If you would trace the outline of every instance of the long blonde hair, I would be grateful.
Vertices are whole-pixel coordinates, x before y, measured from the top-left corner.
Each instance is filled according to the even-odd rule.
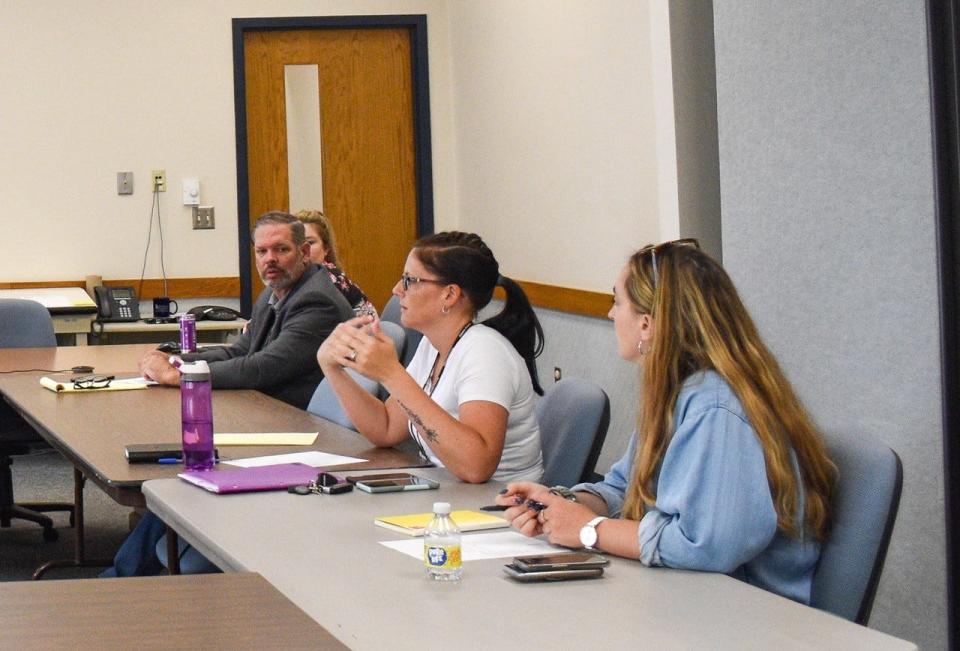
[[[300,210],[295,217],[305,224],[310,224],[315,226],[326,249],[325,262],[340,266],[337,250],[335,235],[331,224],[326,216],[320,210]]]
[[[652,506],[657,501],[652,479],[662,461],[675,425],[673,421],[675,404],[684,380],[698,370],[713,369],[728,383],[740,401],[764,451],[766,470],[780,529],[795,537],[805,530],[824,540],[829,528],[829,504],[836,471],[815,428],[769,350],[765,346],[726,272],[711,258],[696,247],[665,244],[652,251],[648,246],[631,256],[625,290],[632,308],[639,314],[650,314],[654,322],[651,351],[647,355],[640,397],[637,458],[624,505],[624,517],[635,519],[642,517],[644,505]],[[805,511],[801,522],[796,521],[799,493],[790,451],[794,449],[805,489]]]

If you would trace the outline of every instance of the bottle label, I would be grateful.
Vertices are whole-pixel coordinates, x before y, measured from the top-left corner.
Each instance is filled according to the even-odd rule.
[[[425,545],[424,550],[424,564],[429,568],[454,570],[461,568],[461,549],[459,545],[453,546]]]

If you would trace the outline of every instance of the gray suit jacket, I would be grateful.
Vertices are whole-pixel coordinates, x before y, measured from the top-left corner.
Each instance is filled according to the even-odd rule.
[[[316,350],[338,324],[355,316],[351,307],[332,283],[327,273],[318,273],[316,265],[309,265],[301,278],[283,302],[274,319],[273,308],[268,302],[273,290],[266,288],[259,296],[254,306],[248,330],[231,346],[215,348],[182,356],[186,360],[204,359],[210,365],[212,386],[217,389],[255,389],[302,409],[306,407],[323,376],[316,359]]]

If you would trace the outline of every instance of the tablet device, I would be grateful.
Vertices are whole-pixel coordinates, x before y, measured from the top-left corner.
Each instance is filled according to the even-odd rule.
[[[404,491],[438,489],[439,482],[411,475],[405,478],[390,478],[374,477],[359,479],[355,481],[356,487],[360,490],[370,493],[395,492]]]
[[[503,566],[504,572],[511,578],[520,582],[542,582],[598,578],[603,575],[603,568],[549,570],[530,572],[523,571],[514,564],[508,564]]]

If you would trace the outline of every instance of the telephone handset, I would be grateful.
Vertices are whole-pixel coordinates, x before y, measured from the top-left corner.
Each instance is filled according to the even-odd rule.
[[[139,303],[133,287],[120,287],[96,286],[95,291],[95,298],[98,308],[98,322],[131,322],[140,320]]]

